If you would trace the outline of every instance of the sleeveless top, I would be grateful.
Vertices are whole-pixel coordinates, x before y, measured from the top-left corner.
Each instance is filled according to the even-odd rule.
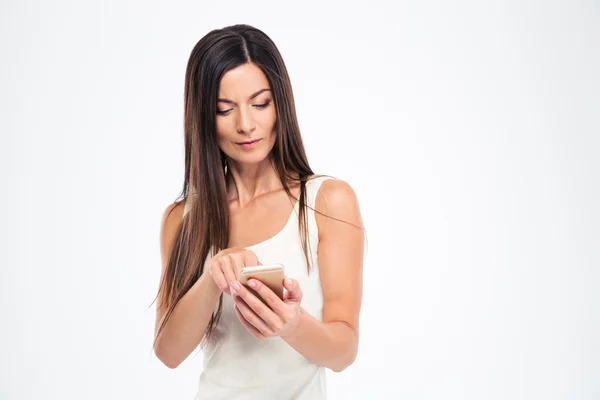
[[[304,399],[318,400],[326,398],[325,368],[312,363],[279,337],[270,337],[261,341],[255,338],[242,324],[235,313],[233,299],[228,295],[223,293],[223,306],[220,320],[215,329],[216,343],[207,343],[203,350],[203,370],[200,376],[198,390],[195,400],[215,400],[224,399],[246,400],[255,399],[270,400]],[[299,205],[297,201],[284,228],[267,240],[245,248],[254,252],[262,264],[279,263],[284,265],[285,275],[297,280],[303,292],[301,307],[316,319],[322,321],[323,317],[323,297],[317,257],[318,243],[318,230],[315,218],[315,213],[311,208],[306,207],[308,227],[308,253],[312,269],[308,272],[298,228],[298,213]],[[336,178],[320,176],[309,180],[306,184],[307,204],[314,209],[317,193],[323,181]],[[189,208],[186,201],[184,215]],[[208,261],[213,254],[209,254]]]

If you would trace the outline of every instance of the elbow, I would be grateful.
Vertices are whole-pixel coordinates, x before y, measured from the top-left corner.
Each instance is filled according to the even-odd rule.
[[[162,349],[162,348],[158,346],[154,348],[154,352],[156,356],[164,365],[170,369],[174,369],[176,368],[181,364],[182,360],[175,357]]]
[[[178,367],[181,363],[181,360],[177,360],[173,358],[170,358],[165,356],[161,356],[157,355],[158,359],[167,367],[170,369],[174,369]]]
[[[170,369],[175,369],[182,363],[179,361],[174,361],[166,359],[165,360],[161,359],[161,360],[165,366],[166,366]]]
[[[340,365],[342,366],[333,367],[330,369],[334,372],[339,373],[345,370],[349,365]]]
[[[331,366],[331,370],[337,373],[340,373],[353,364],[356,359],[357,355],[357,346],[352,346],[354,347],[343,356],[345,357],[340,358],[336,364]]]
[[[359,341],[358,337],[358,330],[353,328],[349,324],[344,322],[345,325],[350,329],[351,335],[347,336],[347,340],[345,345],[343,346],[344,350],[342,354],[339,355],[329,368],[333,371],[337,373],[341,372],[353,364],[356,359],[358,351],[358,345]]]

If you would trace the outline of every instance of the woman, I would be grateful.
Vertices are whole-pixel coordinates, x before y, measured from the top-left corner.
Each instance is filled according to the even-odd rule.
[[[185,175],[182,200],[168,206],[163,215],[161,230],[162,275],[157,301],[155,353],[166,366],[176,368],[200,343],[204,352],[204,366],[196,399],[322,399],[326,397],[325,368],[340,372],[354,362],[358,346],[358,324],[362,293],[363,229],[357,198],[351,187],[343,181],[314,175],[307,161],[296,117],[292,89],[282,57],[271,39],[259,30],[247,25],[236,25],[212,31],[200,40],[192,51],[187,67],[185,82]],[[242,267],[260,264],[281,263],[286,268],[285,293],[283,301],[257,279],[247,282],[268,304],[263,302],[237,280]]]

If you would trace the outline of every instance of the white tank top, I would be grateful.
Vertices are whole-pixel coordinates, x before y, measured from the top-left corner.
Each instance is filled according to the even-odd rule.
[[[200,376],[199,387],[195,400],[226,400],[274,399],[278,400],[297,399],[321,400],[326,398],[325,369],[309,361],[279,337],[273,337],[260,341],[247,331],[236,315],[232,298],[224,293],[222,315],[215,331],[218,341],[214,344],[207,344],[203,350],[203,371]],[[284,228],[272,237],[264,241],[245,248],[254,252],[262,264],[279,263],[284,265],[286,275],[298,281],[303,292],[302,307],[311,315],[322,322],[323,316],[323,297],[317,257],[318,239],[318,230],[313,209],[306,208],[309,234],[308,253],[311,260],[311,271],[308,273],[298,229],[298,204],[297,202]],[[323,181],[331,178],[324,175],[310,180],[306,184],[307,204],[314,208],[316,195]],[[184,216],[188,209],[187,202],[184,208]]]

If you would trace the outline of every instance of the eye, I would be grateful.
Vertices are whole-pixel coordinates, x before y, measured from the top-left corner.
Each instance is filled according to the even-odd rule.
[[[227,110],[217,110],[216,114],[217,113],[219,115],[226,115],[233,109],[229,109]]]
[[[256,104],[255,107],[262,109],[267,108],[271,102],[271,100],[266,101],[265,103],[261,104]]]

